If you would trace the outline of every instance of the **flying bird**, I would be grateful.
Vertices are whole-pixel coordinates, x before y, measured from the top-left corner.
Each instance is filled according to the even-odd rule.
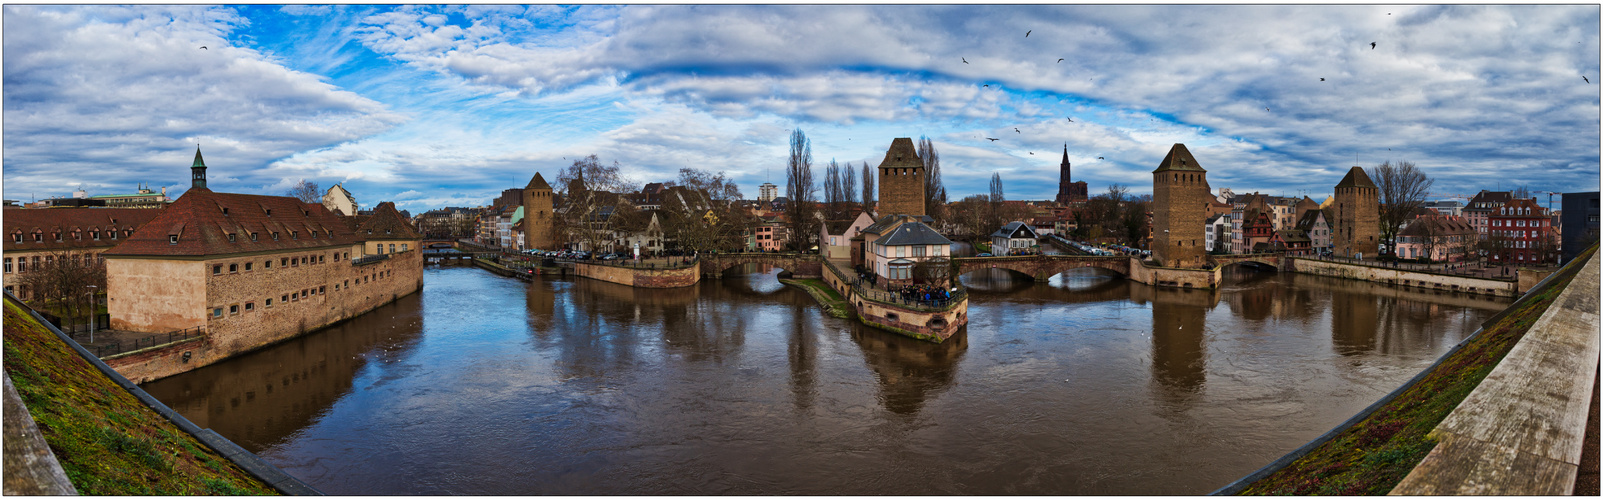
[[[981,86],[987,88],[990,86],[988,84],[984,84],[984,85]]]
[[[1098,160],[1100,160],[1104,159],[1104,157],[1097,157]]]
[[[1033,152],[1029,152],[1030,156],[1031,155],[1035,154]]]
[[[966,62],[966,58],[964,58],[960,57],[960,58],[964,64],[969,64],[967,60]]]
[[[208,46],[201,46],[200,49],[205,50],[210,50],[206,47]]]
[[[1270,108],[1268,107],[1264,108],[1267,110],[1265,111],[1270,111]]]
[[[1372,50],[1375,49],[1376,45],[1376,42],[1371,42]]]
[[[1072,117],[1068,117],[1067,119],[1069,122],[1073,122]]]
[[[1064,59],[1065,58],[1059,58],[1057,61],[1057,63],[1061,63]]]
[[[1320,81],[1325,81],[1325,78],[1320,78]]]
[[[989,140],[994,142],[995,141],[1000,140],[997,138],[986,138]]]
[[[1028,32],[1027,30],[1025,37],[1028,37],[1033,30],[1029,30]]]
[[[1021,133],[1016,127],[1015,130],[1017,133]]]
[[[1588,83],[1590,83],[1589,79],[1583,75],[1583,80],[1587,82]]]

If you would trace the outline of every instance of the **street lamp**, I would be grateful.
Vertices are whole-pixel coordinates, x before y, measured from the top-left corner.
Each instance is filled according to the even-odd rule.
[[[94,296],[96,285],[87,285],[86,288],[90,289],[87,293],[90,298],[91,307],[90,312],[90,341],[92,345],[94,343],[95,323],[95,318],[97,310],[97,304],[94,298]]]

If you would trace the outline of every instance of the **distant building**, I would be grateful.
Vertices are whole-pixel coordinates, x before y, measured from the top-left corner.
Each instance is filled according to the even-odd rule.
[[[1066,145],[1065,143],[1062,161],[1060,165],[1060,178],[1059,191],[1055,200],[1059,204],[1067,205],[1073,203],[1086,201],[1088,197],[1088,185],[1083,181],[1071,182],[1071,165],[1067,153]]]
[[[778,186],[765,182],[759,186],[759,194],[758,201],[765,202],[770,202],[778,197]]]
[[[1441,215],[1457,217],[1463,216],[1464,203],[1456,200],[1434,200],[1422,202],[1422,207],[1434,210]]]
[[[1488,219],[1489,240],[1493,242],[1491,256],[1494,262],[1509,264],[1538,264],[1555,262],[1557,257],[1556,246],[1550,237],[1551,221],[1546,209],[1540,206],[1534,198],[1524,199],[1515,198],[1495,209]]]
[[[886,216],[902,214],[916,216],[926,215],[925,206],[925,172],[923,162],[917,153],[911,138],[895,138],[878,168],[879,212]]]
[[[1511,191],[1489,191],[1483,190],[1470,199],[1468,203],[1461,211],[1472,227],[1476,229],[1481,240],[1487,240],[1490,234],[1489,226],[1490,215],[1512,199]]]
[[[862,230],[860,234],[864,239],[864,256],[861,265],[878,277],[876,284],[886,286],[913,284],[915,279],[913,271],[917,263],[933,259],[950,257],[951,241],[921,222],[922,217],[901,214],[881,217],[876,223]]]
[[[354,216],[358,214],[358,204],[351,193],[337,183],[330,187],[321,200],[322,205],[330,211],[343,216]]]
[[[1229,220],[1230,214],[1216,214],[1210,215],[1205,224],[1205,231],[1206,251],[1211,253],[1220,252],[1225,252],[1227,248],[1229,237]]]
[[[1206,180],[1206,172],[1196,161],[1183,144],[1176,143],[1153,172],[1152,233],[1151,249],[1153,258],[1160,267],[1205,267],[1205,222],[1213,196]]]
[[[1274,210],[1268,203],[1266,196],[1255,193],[1248,196],[1248,201],[1243,211],[1243,220],[1241,225],[1242,237],[1242,244],[1239,253],[1247,253],[1273,251],[1271,243],[1275,233],[1274,220],[1275,215]]]
[[[1023,253],[1038,245],[1039,236],[1032,226],[1020,221],[1014,221],[1008,223],[991,235],[992,242],[992,253],[999,256]]]
[[[7,210],[4,217],[3,270],[5,290],[24,300],[31,300],[34,292],[21,283],[24,273],[46,270],[58,259],[91,260],[98,263],[105,261],[100,254],[113,248],[162,212],[162,208],[53,208],[38,210]]]
[[[1303,212],[1295,228],[1301,230],[1309,238],[1311,254],[1328,254],[1332,252],[1332,243],[1330,226],[1325,218],[1324,210],[1318,208]]]
[[[1476,231],[1464,218],[1438,215],[1418,218],[1398,232],[1396,257],[1412,259],[1428,259],[1432,261],[1462,261],[1473,251],[1478,238]]]
[[[1354,166],[1335,187],[1334,204],[1325,212],[1332,226],[1332,236],[1333,250],[1336,255],[1346,257],[1367,256],[1371,258],[1376,257],[1379,246],[1379,212],[1378,189],[1361,167]]]
[[[1562,211],[1561,222],[1563,239],[1562,243],[1563,263],[1567,263],[1599,239],[1599,191],[1586,192],[1564,193],[1561,200]]]
[[[159,193],[141,185],[135,194],[121,194],[103,195],[88,197],[89,200],[103,202],[103,206],[114,208],[162,208],[173,201],[166,196],[166,188],[162,187]]]
[[[851,255],[851,240],[863,229],[874,224],[875,220],[869,212],[860,212],[856,218],[848,220],[825,221],[820,227],[820,254],[827,259],[849,259]]]

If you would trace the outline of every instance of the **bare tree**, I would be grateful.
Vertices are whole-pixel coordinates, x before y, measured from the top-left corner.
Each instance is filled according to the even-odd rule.
[[[810,142],[801,129],[797,127],[790,136],[790,152],[786,170],[787,184],[786,191],[789,201],[786,205],[786,212],[791,230],[791,242],[797,250],[808,250],[816,233],[817,223],[814,206],[816,185],[812,173],[812,160]]]
[[[106,272],[104,260],[92,253],[56,251],[45,254],[41,265],[30,267],[24,272],[20,268],[17,283],[29,293],[29,303],[38,309],[49,311],[61,317],[63,322],[80,321],[87,322],[89,315],[94,312],[96,303],[91,297],[106,290]]]
[[[1394,255],[1397,234],[1410,215],[1424,203],[1427,192],[1434,181],[1411,162],[1405,161],[1394,164],[1388,160],[1373,168],[1369,173],[1378,189],[1380,208],[1379,218],[1382,244]]]
[[[826,166],[824,181],[824,212],[827,220],[838,220],[843,218],[842,205],[846,188],[843,184],[843,178],[840,167],[833,158]]]
[[[1120,224],[1125,244],[1132,247],[1140,248],[1141,244],[1146,237],[1150,229],[1150,223],[1147,213],[1151,207],[1151,195],[1141,195],[1125,202],[1121,209],[1122,213]]]
[[[946,217],[945,210],[947,196],[942,182],[939,155],[931,139],[922,136],[917,144],[917,153],[923,161],[925,168],[925,196],[924,205],[926,214],[938,221],[945,221]]]
[[[950,259],[945,257],[934,257],[914,263],[913,276],[915,283],[934,285],[941,287],[948,287],[951,283],[952,265]]]
[[[858,202],[858,189],[856,171],[848,162],[843,168],[843,173],[842,188],[844,192],[844,201],[853,208],[848,216],[855,215],[855,206]]]
[[[873,169],[866,160],[862,167],[862,204],[864,210],[873,210],[876,198],[875,183],[875,178]]]
[[[618,194],[637,190],[620,173],[620,165],[616,162],[606,166],[594,154],[575,160],[572,164],[559,172],[557,188],[564,203],[557,211],[561,220],[557,227],[563,230],[559,234],[569,242],[582,244],[586,250],[595,251],[611,247],[615,222],[625,222],[626,216],[615,221],[611,218],[616,212],[629,210],[621,207],[630,203]]]
[[[672,188],[664,198],[662,212],[666,220],[662,220],[665,232],[674,236],[681,248],[699,251],[718,249],[730,249],[742,246],[742,236],[754,217],[737,203],[742,197],[737,186],[721,172],[714,174],[691,168],[681,168],[678,181],[679,186]]]
[[[958,227],[960,232],[967,236],[971,243],[982,240],[998,228],[987,228],[990,222],[991,206],[987,195],[972,195],[954,203],[952,207],[953,223]]]
[[[287,191],[286,195],[297,199],[304,203],[317,203],[321,201],[323,194],[316,183],[305,179],[301,179]]]

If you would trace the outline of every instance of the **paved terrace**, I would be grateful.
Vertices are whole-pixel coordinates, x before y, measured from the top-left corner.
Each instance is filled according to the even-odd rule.
[[[1586,442],[1588,412],[1593,398],[1599,360],[1599,259],[1595,255],[1521,340],[1471,394],[1430,433],[1439,443],[1390,494],[1396,495],[1571,495]]]

